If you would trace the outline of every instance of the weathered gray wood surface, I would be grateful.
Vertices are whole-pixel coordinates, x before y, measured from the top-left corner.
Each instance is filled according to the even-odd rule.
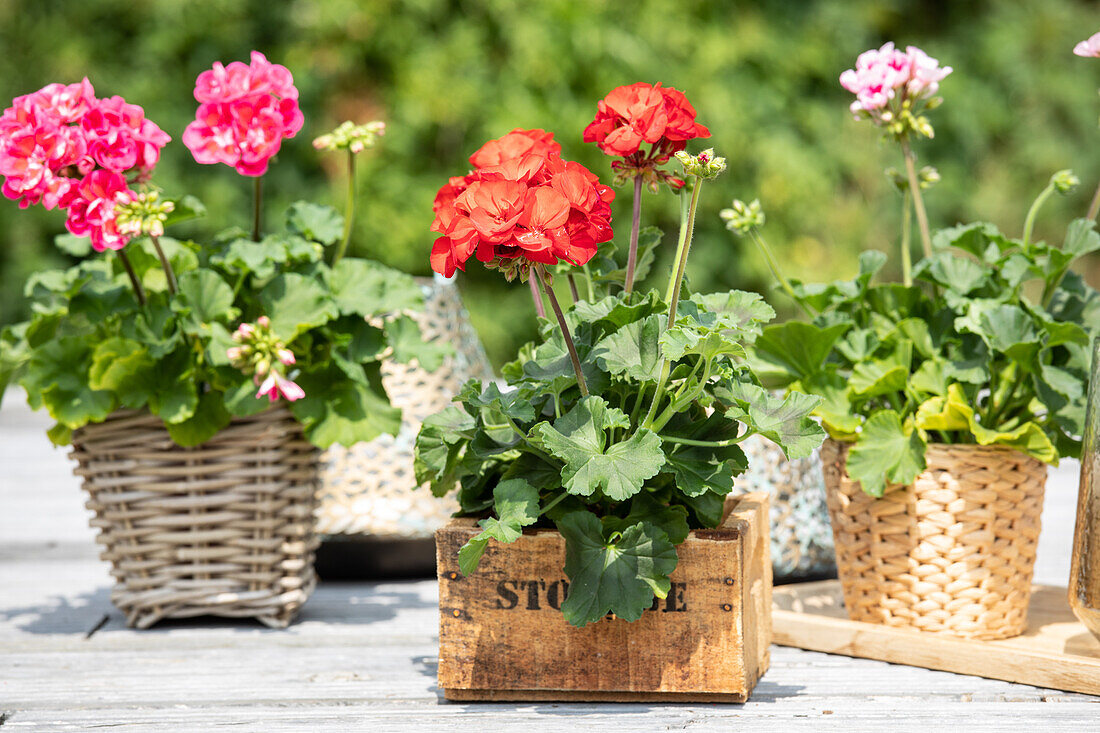
[[[445,704],[434,685],[437,662],[437,594],[435,582],[323,584],[290,630],[274,632],[246,622],[173,622],[143,633],[127,630],[109,601],[107,567],[98,560],[80,491],[63,451],[52,448],[45,437],[46,417],[28,412],[17,392],[9,393],[0,412],[0,729],[64,731],[102,728],[117,730],[205,731],[227,725],[241,731],[398,730],[585,730],[924,731],[957,729],[972,733],[1009,730],[1080,731],[1100,729],[1100,698],[773,646],[771,667],[746,705]],[[1068,461],[1051,475],[1036,579],[1064,585],[1068,569],[1077,465]]]

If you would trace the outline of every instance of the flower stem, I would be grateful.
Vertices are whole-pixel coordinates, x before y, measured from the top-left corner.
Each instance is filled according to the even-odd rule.
[[[336,264],[345,256],[350,240],[355,210],[356,175],[355,164],[355,154],[348,149],[347,166],[347,175],[348,179],[345,209],[343,235],[333,256],[332,265]]]
[[[535,271],[550,302],[565,341],[575,373],[582,398],[589,396],[589,390],[582,371],[578,354],[569,329],[552,288],[547,280],[545,271],[542,265],[537,265]]]
[[[1022,241],[1025,246],[1030,244],[1035,220],[1039,211],[1047,199],[1053,194],[1055,187],[1052,182],[1044,188],[1036,198],[1029,209],[1025,218]]]
[[[140,306],[144,307],[146,303],[146,298],[144,290],[128,258],[121,249],[116,251],[129,277],[137,300]]]
[[[628,294],[632,292],[633,288],[637,256],[640,220],[640,212],[643,178],[640,174],[634,176],[634,192],[632,218],[632,223],[625,280],[625,292]]]
[[[911,237],[911,198],[908,190],[904,193],[903,200],[903,210],[901,244],[903,282],[906,287],[912,286],[912,266],[910,245]]]
[[[593,281],[589,266],[587,263],[582,267],[585,275],[586,287],[588,295],[588,302],[595,302],[595,297],[593,285]]]
[[[742,442],[756,432],[749,429],[743,434],[735,438],[721,441],[705,441],[658,434],[662,441],[667,442],[692,446],[715,447],[726,447],[738,444]]]
[[[156,251],[161,264],[166,276],[169,292],[174,296],[178,291],[178,282],[173,270],[159,243],[159,237],[155,236],[150,236],[151,241]]]
[[[576,304],[580,299],[579,293],[575,279],[573,273],[568,273],[567,276],[568,285],[569,285],[574,304]]]
[[[253,241],[260,242],[261,226],[262,200],[262,176],[257,176],[254,178],[253,207]]]
[[[767,263],[773,275],[782,288],[792,300],[794,300],[807,315],[812,317],[813,315],[808,308],[798,297],[789,281],[782,272],[780,267],[765,239],[755,228],[751,233],[752,238],[761,252]]]
[[[678,250],[679,257],[676,272],[674,276],[673,285],[669,306],[668,326],[672,326],[675,321],[682,284],[691,245],[697,206],[702,185],[702,179],[696,176],[688,210],[686,225],[681,231],[681,239],[682,245]]]
[[[545,306],[535,277],[531,277],[529,273],[528,280],[537,315],[540,318],[545,318],[546,316]]]
[[[1098,185],[1091,202],[1088,210],[1087,217],[1090,220],[1095,220],[1098,214],[1100,214],[1100,185]]]
[[[929,225],[926,211],[920,189],[919,181],[915,167],[915,157],[910,147],[907,137],[902,137],[900,143],[905,161],[910,193],[912,194],[914,208],[916,212],[918,224],[921,236],[922,246],[925,257],[931,257],[932,251]]]

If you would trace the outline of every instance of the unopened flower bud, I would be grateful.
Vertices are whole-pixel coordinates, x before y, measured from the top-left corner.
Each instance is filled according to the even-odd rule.
[[[260,326],[265,329],[270,327],[270,322],[269,318],[265,315],[260,315],[257,319],[256,323]]]
[[[763,226],[765,222],[765,216],[758,198],[747,204],[739,199],[732,202],[731,208],[722,210],[719,215],[726,223],[726,228],[740,235],[749,234],[754,230]]]
[[[694,156],[684,151],[680,151],[675,154],[676,158],[680,161],[687,175],[693,175],[703,179],[714,179],[726,169],[726,162],[725,158],[715,156],[713,149],[707,149]]]
[[[276,357],[285,365],[291,365],[295,364],[295,358],[293,354],[289,349],[283,348],[276,350]]]
[[[385,134],[385,122],[375,121],[360,125],[357,125],[350,121],[345,121],[334,130],[315,139],[312,143],[316,149],[333,151],[338,150],[348,150],[352,153],[358,153],[367,148],[375,146],[379,137]]]
[[[1065,169],[1057,172],[1051,177],[1050,181],[1058,193],[1065,195],[1071,193],[1080,183],[1079,178],[1069,169]]]

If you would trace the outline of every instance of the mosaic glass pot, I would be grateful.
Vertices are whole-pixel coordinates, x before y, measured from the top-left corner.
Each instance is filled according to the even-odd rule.
[[[1086,419],[1081,458],[1081,472],[1075,532],[1068,592],[1070,605],[1077,618],[1100,640],[1100,357],[1100,337],[1093,344],[1092,371],[1089,386]]]

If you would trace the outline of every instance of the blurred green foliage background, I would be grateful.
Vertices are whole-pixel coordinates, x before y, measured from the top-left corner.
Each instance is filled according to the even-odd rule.
[[[766,233],[792,276],[811,280],[850,274],[861,248],[896,249],[900,201],[882,172],[901,160],[868,123],[853,122],[837,78],[859,52],[888,40],[920,46],[956,71],[941,86],[947,102],[932,115],[937,138],[917,146],[923,164],[936,164],[945,180],[926,196],[934,226],[980,217],[1017,233],[1028,205],[1053,171],[1072,166],[1085,182],[1075,195],[1052,203],[1037,228],[1039,236],[1060,237],[1067,218],[1082,213],[1100,172],[1097,90],[1100,62],[1072,56],[1072,45],[1100,28],[1096,4],[1071,0],[1013,0],[959,3],[858,0],[719,2],[696,0],[288,0],[194,0],[85,0],[81,2],[0,0],[0,99],[89,75],[100,97],[120,93],[174,136],[154,179],[170,196],[191,191],[207,203],[211,215],[189,232],[199,237],[229,225],[248,223],[250,184],[225,167],[198,166],[178,139],[197,106],[191,95],[195,76],[216,61],[246,60],[253,47],[294,71],[307,125],[283,150],[267,177],[268,213],[299,197],[340,205],[343,184],[341,159],[316,154],[309,141],[344,119],[387,121],[387,136],[360,164],[360,211],[352,249],[420,275],[428,272],[432,196],[448,176],[467,172],[467,156],[486,140],[518,127],[553,129],[566,154],[609,179],[609,160],[580,138],[598,99],[615,86],[643,80],[683,89],[714,136],[707,142],[730,161],[729,172],[704,191],[689,276],[697,289],[742,288],[768,291],[770,278],[751,244],[731,238],[716,215],[733,197],[761,199],[769,218]],[[0,324],[22,316],[22,283],[30,272],[66,261],[51,240],[63,227],[61,215],[0,204]],[[473,266],[461,282],[474,321],[498,365],[535,332],[528,289]],[[644,196],[643,219],[669,231],[662,265],[672,258],[676,203],[669,193]],[[615,205],[618,238],[624,242],[629,230],[630,192],[622,189]],[[781,294],[770,300],[785,313]]]

